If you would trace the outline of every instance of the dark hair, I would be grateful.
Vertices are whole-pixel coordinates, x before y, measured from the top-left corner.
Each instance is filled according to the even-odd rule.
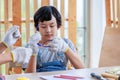
[[[60,14],[56,8],[52,6],[44,6],[40,8],[35,12],[34,17],[34,25],[37,30],[39,30],[39,25],[38,27],[39,20],[41,22],[48,21],[52,19],[52,14],[55,18],[57,23],[57,28],[60,28],[61,26],[62,21],[61,20],[61,15]]]

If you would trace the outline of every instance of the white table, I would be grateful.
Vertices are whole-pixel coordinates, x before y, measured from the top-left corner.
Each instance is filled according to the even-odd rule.
[[[90,79],[88,80],[97,80],[93,78],[90,76],[90,73],[95,73],[99,75],[101,75],[101,73],[103,73],[107,70],[114,68],[120,68],[120,66],[116,66],[118,67],[108,67],[98,68],[88,69],[90,68],[81,69],[71,70],[61,71],[47,72],[33,73],[18,74],[10,75],[5,75],[6,80],[15,80],[20,77],[26,77],[30,79],[31,80],[43,80],[39,78],[41,77],[39,76],[52,75],[66,74],[72,74],[82,77],[86,77]]]

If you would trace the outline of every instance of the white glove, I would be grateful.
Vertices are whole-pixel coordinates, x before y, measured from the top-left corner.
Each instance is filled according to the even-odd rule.
[[[32,49],[32,54],[36,54],[37,55],[39,48],[40,47],[36,44],[38,43],[34,44],[27,44],[27,47],[31,49]]]
[[[32,54],[32,49],[29,48],[19,47],[17,48],[10,52],[13,52],[11,53],[13,58],[13,62],[21,64],[26,63],[28,63]]]
[[[7,47],[9,47],[13,45],[18,39],[18,38],[22,37],[21,36],[19,29],[19,26],[14,26],[9,29],[7,31],[2,41],[3,41],[4,45],[5,43]]]
[[[57,38],[55,38],[47,45],[50,46],[49,50],[53,52],[66,52],[67,51],[69,47],[68,48],[68,44],[66,44],[66,42],[61,38],[55,37]]]
[[[32,49],[33,53],[33,54],[37,54],[39,49],[38,48],[37,42],[38,44],[41,39],[41,36],[39,32],[37,32],[31,36],[27,44],[27,47]]]
[[[30,43],[34,44],[32,43],[37,43],[41,40],[41,36],[39,32],[37,31],[36,33],[31,36],[28,42],[28,43],[32,44]]]

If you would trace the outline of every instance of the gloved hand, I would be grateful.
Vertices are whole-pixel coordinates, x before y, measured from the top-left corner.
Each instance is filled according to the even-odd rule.
[[[66,52],[67,51],[69,47],[68,48],[68,44],[66,44],[66,42],[61,38],[55,37],[57,38],[54,38],[49,44],[48,42],[48,46],[50,46],[49,50],[53,52]]]
[[[19,47],[11,51],[11,53],[13,58],[13,62],[21,64],[28,63],[32,54],[32,49],[29,48]]]
[[[19,37],[20,39],[21,35],[19,31],[19,26],[15,26],[17,25],[14,26],[7,30],[6,34],[5,35],[2,40],[3,43],[8,47],[12,46],[18,39]]]
[[[28,42],[28,43],[32,44],[30,43],[34,44],[32,43],[37,43],[41,40],[41,36],[39,32],[37,32],[39,31],[35,32],[35,34],[33,34],[30,38]]]
[[[33,53],[33,54],[37,54],[39,49],[38,48],[37,42],[38,44],[41,39],[41,36],[39,32],[37,32],[31,36],[27,44],[27,47],[32,49]]]
[[[34,44],[27,44],[27,47],[31,49],[32,49],[32,54],[37,55],[39,48],[40,47],[36,44],[38,43]]]

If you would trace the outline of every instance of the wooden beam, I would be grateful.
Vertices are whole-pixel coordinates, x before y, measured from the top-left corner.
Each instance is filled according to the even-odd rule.
[[[61,6],[60,10],[62,19],[62,25],[60,29],[61,35],[61,37],[64,37],[64,24],[65,20],[64,11],[65,10],[64,5],[64,0],[60,0],[61,2]]]
[[[26,21],[27,20],[23,19],[22,18],[21,23],[25,23]],[[0,23],[3,24],[5,23],[4,20],[0,20],[2,21]],[[29,19],[31,20],[29,21],[33,23],[34,22],[33,19]],[[9,20],[9,23],[13,23],[13,21]]]
[[[68,19],[69,17],[68,25],[68,29],[69,37],[76,46],[76,0],[69,0],[68,5],[69,3],[68,9],[69,7],[68,14]]]
[[[118,0],[117,1],[117,13],[118,23],[118,27],[120,27],[120,1]]]
[[[116,27],[116,20],[115,7],[115,0],[112,0],[112,10],[113,16],[112,14],[113,18],[113,27]]]
[[[41,0],[41,6],[45,6],[49,5],[50,1],[51,0]]]
[[[5,29],[5,33],[7,31],[9,27],[8,26],[8,18],[9,18],[8,14],[9,16],[8,11],[8,0],[4,0],[4,21]],[[5,64],[5,74],[9,73],[8,72],[9,65],[7,64]]]
[[[27,43],[30,37],[30,1],[28,0],[26,0],[26,39]]]
[[[105,7],[106,5],[106,26],[111,26],[111,13],[110,4],[110,0],[105,0],[105,5],[106,3]]]
[[[4,19],[5,31],[6,32],[9,27],[8,26],[8,0],[4,0]]]
[[[4,25],[5,26],[4,29],[5,29],[5,33],[8,29],[9,28],[9,21],[8,20],[9,20],[9,9],[11,8],[9,7],[10,6],[10,4],[8,0],[4,0]],[[3,65],[5,68],[2,68],[2,71],[4,69],[6,75],[8,73],[8,70],[7,70],[9,66],[8,64]],[[0,20],[0,21],[2,21]],[[2,24],[2,23],[0,22]],[[1,10],[0,10],[1,11]],[[1,12],[0,12],[1,13]],[[1,16],[1,15],[0,15]],[[2,37],[2,36],[1,36]]]
[[[34,0],[34,13],[36,11],[38,7],[37,0]]]
[[[13,25],[19,25],[20,27],[20,32],[21,30],[21,0],[13,0],[12,3],[12,7],[13,11],[12,9],[13,15]],[[21,46],[22,44],[21,39],[19,39],[16,43],[15,45],[17,46]]]
[[[53,0],[53,4],[57,9],[57,7],[58,3],[57,5],[57,0]]]
[[[2,37],[1,32],[1,23],[2,25],[1,20],[1,9],[2,5],[1,7],[2,2],[0,0],[0,42]],[[1,66],[0,68],[1,69]],[[2,70],[0,70],[0,71],[1,71]]]

